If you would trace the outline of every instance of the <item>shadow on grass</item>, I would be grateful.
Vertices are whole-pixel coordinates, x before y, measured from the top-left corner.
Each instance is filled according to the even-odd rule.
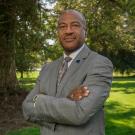
[[[127,88],[129,89],[122,88],[124,89],[120,88],[122,89],[117,89],[117,88],[110,91],[115,92],[123,92],[125,94],[135,94],[135,89],[134,91],[135,88],[129,88],[131,89]]]
[[[134,121],[133,117],[135,116],[135,108],[131,108],[127,107],[124,108],[122,105],[117,102],[107,102],[106,105],[106,135],[135,135],[135,126],[132,124],[134,124],[133,120]],[[39,135],[39,128],[35,128],[31,127],[32,128],[26,128],[11,132],[8,134],[6,135]]]
[[[26,78],[22,79],[19,79],[19,84],[21,88],[27,90],[27,91],[32,90],[36,82],[36,79],[34,78]]]
[[[134,119],[135,113],[135,108],[129,108],[128,106],[126,107],[123,106],[117,102],[110,102],[106,104],[106,110],[105,114],[106,118],[105,117],[106,121],[106,135],[135,135],[135,117]]]
[[[28,83],[35,83],[36,82],[36,78],[22,78],[24,79],[19,79],[20,84],[21,83],[25,83],[23,84]]]
[[[124,124],[117,124],[119,123],[116,124],[110,121],[107,121],[107,125],[105,129],[106,129],[106,135],[135,135],[135,128],[132,128],[128,126],[122,125]],[[128,123],[126,124],[128,125]]]
[[[118,120],[119,119],[123,119],[121,120],[128,119],[126,120],[132,119],[135,115],[135,108],[130,108],[127,106],[125,106],[125,107],[116,102],[110,102],[112,103],[107,103],[106,106],[107,117],[110,119],[110,118],[113,119],[111,118]]]
[[[131,81],[135,81],[135,76],[122,76],[124,77],[121,76],[119,77],[113,77],[114,82],[115,81],[120,81],[129,79],[127,80]]]
[[[128,77],[118,78],[118,77],[114,79],[112,85],[112,92],[122,92],[126,94],[131,94],[135,93],[135,77]]]
[[[135,108],[131,108],[127,106],[122,105],[117,102],[114,102],[110,101],[112,102],[107,102],[106,107],[106,115],[105,113],[106,119],[106,135],[135,135]],[[130,94],[135,93],[135,77],[115,77],[113,83],[113,88],[112,92],[122,92],[125,94]],[[27,129],[22,129],[15,134],[16,133],[10,134],[7,135],[31,135],[29,134],[35,135],[39,135],[39,130],[38,128],[32,129],[34,128],[31,128]],[[29,90],[33,87],[36,81],[36,79],[34,78],[24,78],[26,79],[21,79],[20,82],[24,88],[25,88]]]
[[[112,86],[115,87],[119,88],[122,87],[127,87],[125,88],[131,87],[135,87],[135,81],[131,82],[124,82],[126,83],[113,82]]]

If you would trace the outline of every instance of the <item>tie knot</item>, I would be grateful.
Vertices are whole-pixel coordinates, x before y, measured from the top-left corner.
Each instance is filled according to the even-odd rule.
[[[69,62],[73,59],[70,57],[66,57],[63,59],[67,62]]]
[[[66,57],[63,59],[67,62],[71,61],[73,59],[70,57]]]

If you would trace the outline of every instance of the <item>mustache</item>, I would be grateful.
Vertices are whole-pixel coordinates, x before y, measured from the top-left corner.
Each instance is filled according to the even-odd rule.
[[[76,38],[76,35],[74,34],[64,34],[64,39],[67,38]]]

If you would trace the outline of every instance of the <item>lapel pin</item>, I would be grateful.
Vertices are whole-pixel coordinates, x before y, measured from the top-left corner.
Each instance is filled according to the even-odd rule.
[[[77,63],[81,62],[79,61],[81,60],[76,60]]]

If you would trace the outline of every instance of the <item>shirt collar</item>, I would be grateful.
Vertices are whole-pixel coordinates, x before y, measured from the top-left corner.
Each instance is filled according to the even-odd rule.
[[[75,60],[75,58],[84,47],[84,43],[80,48],[73,52],[68,56],[64,53],[64,58],[67,57],[71,57],[73,61],[74,58]]]

